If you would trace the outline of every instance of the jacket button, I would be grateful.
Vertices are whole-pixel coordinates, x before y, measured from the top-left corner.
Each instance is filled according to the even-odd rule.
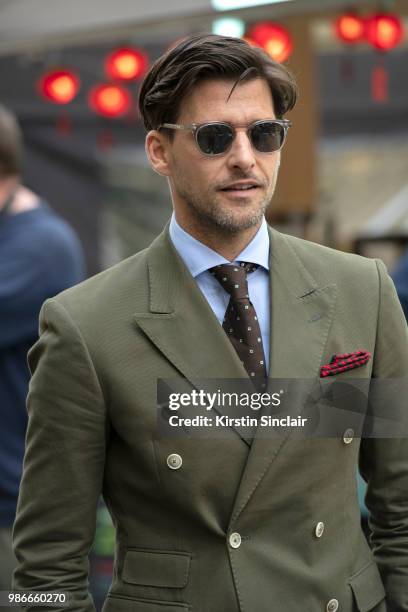
[[[327,604],[326,608],[327,612],[335,612],[338,610],[339,604],[338,600],[336,599],[331,599]]]
[[[323,522],[318,522],[315,529],[315,536],[318,538],[320,538],[323,534],[325,526]]]
[[[350,444],[353,440],[354,434],[354,430],[350,428],[345,431],[343,435],[343,440],[344,444]]]
[[[180,455],[175,453],[171,454],[167,457],[167,464],[169,468],[175,470],[180,468],[182,464],[182,459]]]
[[[239,548],[239,547],[241,544],[241,537],[239,533],[235,532],[230,535],[229,540],[230,546],[233,548]]]

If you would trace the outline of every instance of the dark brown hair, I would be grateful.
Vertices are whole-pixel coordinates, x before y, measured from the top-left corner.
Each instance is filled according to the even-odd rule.
[[[280,118],[295,105],[297,97],[297,88],[293,77],[286,67],[276,62],[260,48],[251,46],[243,39],[209,34],[200,34],[184,39],[156,60],[144,79],[139,96],[139,109],[147,130],[156,129],[163,123],[175,123],[179,115],[181,102],[192,90],[198,82],[208,79],[236,79],[235,87],[241,81],[259,77],[265,79],[270,87],[276,116]]]
[[[7,109],[0,104],[0,177],[6,177],[21,174],[22,144],[22,134],[19,125],[15,116]]]

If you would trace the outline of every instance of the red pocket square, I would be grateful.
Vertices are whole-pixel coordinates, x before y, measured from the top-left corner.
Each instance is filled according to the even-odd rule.
[[[328,364],[321,366],[320,371],[320,377],[332,376],[345,371],[357,368],[367,363],[371,358],[371,353],[365,350],[359,350],[348,353],[340,354],[334,354]]]

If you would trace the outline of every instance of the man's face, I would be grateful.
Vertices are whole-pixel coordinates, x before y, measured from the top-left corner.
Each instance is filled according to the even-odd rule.
[[[195,142],[193,133],[188,131],[175,131],[173,140],[169,145],[169,178],[175,212],[188,224],[219,232],[236,233],[259,225],[275,190],[280,157],[280,152],[260,153],[253,148],[244,128],[238,127],[231,147],[225,154],[209,157],[200,152]],[[265,80],[257,78],[237,85],[228,101],[226,101],[235,82],[228,80],[210,80],[200,83],[182,103],[177,123],[185,125],[210,121],[224,121],[234,126],[250,124],[258,120],[275,118],[271,93]],[[256,186],[247,190],[233,189],[245,183],[251,180]]]

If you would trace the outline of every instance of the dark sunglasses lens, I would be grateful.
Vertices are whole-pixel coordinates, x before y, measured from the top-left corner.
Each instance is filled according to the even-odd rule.
[[[281,148],[284,141],[285,134],[283,126],[277,123],[271,122],[261,122],[252,127],[251,132],[251,138],[253,145],[258,151],[267,153],[279,150]]]
[[[219,154],[225,152],[229,147],[233,139],[233,132],[229,126],[221,124],[202,125],[196,132],[196,137],[198,145],[203,153],[210,155]]]

